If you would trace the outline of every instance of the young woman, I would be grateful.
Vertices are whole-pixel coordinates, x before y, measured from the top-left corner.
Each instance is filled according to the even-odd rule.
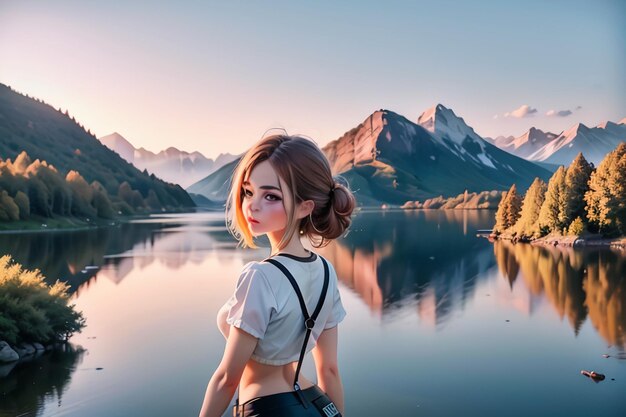
[[[333,267],[322,257],[304,248],[301,239],[308,238],[314,247],[321,247],[343,234],[350,224],[355,201],[350,191],[333,179],[328,160],[312,141],[299,137],[275,135],[263,139],[249,150],[238,165],[232,183],[226,210],[230,230],[243,245],[255,248],[254,237],[267,235],[271,246],[271,257],[262,262],[250,262],[243,268],[234,294],[218,313],[218,325],[227,340],[222,360],[209,382],[200,414],[201,417],[221,417],[239,385],[239,397],[232,415],[251,417],[341,416],[344,408],[343,389],[337,363],[338,324],[345,316],[337,286],[337,277]],[[299,374],[304,354],[312,350],[316,368],[317,385]]]

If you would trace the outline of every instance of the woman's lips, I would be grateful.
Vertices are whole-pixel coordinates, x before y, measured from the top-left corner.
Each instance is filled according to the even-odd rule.
[[[248,222],[253,223],[259,224],[257,223],[260,223],[256,220],[250,217],[247,218]]]

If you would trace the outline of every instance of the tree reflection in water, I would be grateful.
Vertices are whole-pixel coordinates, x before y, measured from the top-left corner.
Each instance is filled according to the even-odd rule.
[[[70,293],[76,293],[82,285],[89,285],[90,281],[96,279],[102,269],[104,274],[118,283],[135,267],[145,267],[156,259],[163,261],[174,269],[189,261],[202,261],[195,255],[199,252],[222,247],[234,247],[235,243],[226,230],[224,223],[223,213],[210,213],[165,215],[109,227],[78,231],[11,234],[0,234],[0,255],[10,254],[14,260],[28,269],[40,269],[49,284],[54,283],[57,279],[68,283],[70,287]],[[97,269],[84,269],[89,266],[97,266]],[[164,252],[172,256],[165,256]]]
[[[454,310],[463,309],[468,299],[474,296],[477,283],[488,276],[487,272],[495,263],[511,291],[517,280],[523,284],[534,299],[546,299],[561,319],[566,318],[576,335],[587,318],[606,342],[622,351],[626,349],[626,255],[611,250],[559,248],[517,244],[506,241],[495,241],[492,249],[486,239],[478,239],[470,231],[491,226],[490,212],[436,211],[417,211],[413,212],[361,213],[356,217],[350,234],[320,251],[333,262],[341,281],[358,294],[372,311],[384,319],[409,306],[415,306],[421,320],[438,326],[446,323]]]
[[[626,258],[623,254],[610,250],[561,248],[537,246],[526,244],[513,244],[507,241],[496,241],[494,245],[494,253],[502,276],[511,281],[512,285],[519,273],[529,291],[535,296],[545,296],[560,317],[566,317],[577,335],[587,316],[598,333],[610,346],[614,346],[623,351],[626,347]]]
[[[0,367],[0,373],[3,367],[13,367],[7,375],[0,378],[0,416],[17,416],[22,415],[35,416],[41,414],[45,403],[54,398],[56,403],[61,404],[63,395],[69,385],[72,375],[80,363],[84,352],[81,348],[66,345],[64,349],[56,350],[42,355],[29,361],[20,362],[16,365],[11,364]]]

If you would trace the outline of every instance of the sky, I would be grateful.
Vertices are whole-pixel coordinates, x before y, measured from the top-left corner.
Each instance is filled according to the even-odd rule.
[[[626,116],[626,0],[431,1],[179,1],[57,1],[0,0],[0,82],[66,111],[99,137],[118,132],[136,146],[157,152],[171,146],[187,151],[199,151],[211,159],[222,153],[242,153],[273,127],[310,137],[321,146],[342,136],[377,110],[385,107],[415,122],[422,112],[439,103],[453,110],[481,136],[521,135],[532,126],[557,133],[579,122],[592,126],[606,120],[618,121]]]

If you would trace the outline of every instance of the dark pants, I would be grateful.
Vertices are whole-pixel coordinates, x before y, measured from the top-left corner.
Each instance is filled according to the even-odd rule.
[[[233,406],[233,416],[238,417],[341,417],[335,406],[327,395],[316,385],[301,391],[305,400],[309,406],[306,408],[298,396],[295,391],[273,394],[252,399],[240,405]]]

